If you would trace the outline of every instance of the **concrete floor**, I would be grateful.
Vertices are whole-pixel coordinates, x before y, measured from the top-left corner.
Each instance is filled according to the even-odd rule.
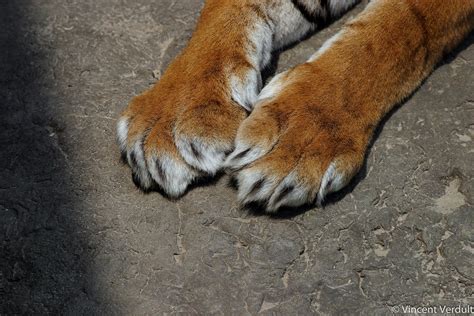
[[[236,193],[225,176],[206,186],[195,188],[176,203],[154,193],[144,195],[133,186],[128,168],[120,162],[114,134],[115,120],[130,98],[150,86],[188,40],[203,1],[149,0],[71,0],[20,1],[8,0],[0,2],[0,105],[3,114],[0,119],[0,314],[46,314],[178,314],[359,314],[384,315],[403,306],[474,305],[474,214],[474,54],[473,35],[435,71],[416,93],[386,121],[369,153],[366,166],[349,188],[333,197],[327,207],[269,217],[238,209]],[[343,19],[279,56],[278,71],[306,60],[324,40],[339,29],[343,21],[362,10],[360,5]]]

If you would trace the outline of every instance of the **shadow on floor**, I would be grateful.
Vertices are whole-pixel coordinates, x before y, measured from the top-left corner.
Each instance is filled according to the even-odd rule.
[[[90,252],[89,243],[79,225],[80,221],[71,185],[73,181],[67,161],[67,155],[61,148],[61,134],[65,128],[56,117],[55,106],[59,102],[50,95],[55,95],[54,80],[49,80],[54,68],[50,60],[51,49],[37,42],[37,32],[41,31],[41,27],[35,19],[34,12],[26,1],[1,1],[0,6],[0,88],[0,105],[2,112],[0,119],[0,261],[0,314],[64,314],[74,308],[74,312],[86,313],[98,310],[95,304],[96,298],[87,293],[84,285],[86,281],[91,282],[88,260]]]

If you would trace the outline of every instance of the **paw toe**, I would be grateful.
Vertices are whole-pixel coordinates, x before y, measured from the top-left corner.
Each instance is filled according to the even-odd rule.
[[[168,155],[163,154],[158,157],[154,156],[147,158],[149,171],[154,181],[164,190],[166,194],[173,198],[181,196],[185,193],[187,188],[199,174],[196,170],[187,165],[177,157],[173,158]]]
[[[296,207],[302,205],[308,202],[313,199],[311,192],[310,187],[301,183],[296,174],[297,173],[291,172],[278,186],[270,198],[267,206],[267,210],[271,212],[278,210],[281,206]]]
[[[238,182],[239,187],[238,194],[238,199],[241,204],[248,204],[254,202],[262,203],[266,203],[272,194],[273,190],[277,183],[277,179],[269,176],[259,171],[250,169],[246,169],[238,173],[236,178]]]
[[[354,176],[360,169],[363,162],[363,156],[351,155],[344,155],[332,161],[322,177],[320,186],[317,198],[318,205],[321,205],[328,194],[338,191],[347,185]]]
[[[224,167],[232,171],[236,171],[242,168],[255,161],[264,155],[266,151],[259,147],[250,147],[240,144],[239,144],[235,150],[228,156],[224,163]]]
[[[148,167],[145,159],[142,140],[138,140],[129,148],[126,155],[128,163],[132,169],[133,179],[134,183],[140,188],[145,191],[147,191],[152,187],[153,183],[152,177],[148,171]]]
[[[129,120],[127,117],[123,116],[117,122],[116,129],[117,137],[117,141],[122,154],[126,153],[127,141],[129,126]]]
[[[190,165],[211,175],[214,175],[222,166],[227,153],[230,149],[230,145],[207,142],[196,139],[191,139],[184,137],[178,137],[176,144],[179,151],[184,160]]]

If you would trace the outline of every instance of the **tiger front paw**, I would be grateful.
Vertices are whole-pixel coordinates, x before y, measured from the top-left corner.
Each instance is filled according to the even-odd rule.
[[[205,176],[213,175],[220,170],[227,155],[233,150],[235,136],[239,125],[246,116],[246,105],[238,101],[247,100],[249,91],[254,91],[256,97],[257,87],[231,74],[237,69],[248,76],[260,76],[259,72],[247,67],[245,62],[232,61],[233,67],[229,66],[230,61],[208,60],[198,63],[196,54],[185,53],[172,64],[161,79],[153,88],[134,98],[122,114],[117,125],[118,142],[124,158],[131,167],[134,181],[142,190],[148,190],[157,185],[172,197],[179,197],[195,179]]]
[[[310,65],[302,65],[278,76],[261,92],[261,100],[247,119],[243,122],[238,131],[236,141],[236,148],[226,161],[227,168],[234,171],[238,184],[238,198],[244,204],[255,202],[265,205],[266,210],[272,212],[283,206],[293,207],[315,202],[321,202],[329,193],[337,191],[344,187],[358,171],[363,163],[366,149],[374,128],[374,123],[364,115],[354,114],[354,108],[341,101],[329,80],[316,80],[314,71]]]

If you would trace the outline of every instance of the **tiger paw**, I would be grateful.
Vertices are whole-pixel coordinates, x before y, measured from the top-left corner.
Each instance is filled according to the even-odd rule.
[[[239,81],[229,70],[229,66],[216,60],[196,62],[197,54],[185,53],[172,64],[161,79],[153,88],[134,98],[122,114],[117,125],[118,142],[125,160],[131,166],[134,182],[145,191],[157,185],[172,197],[180,197],[192,182],[200,177],[213,175],[220,170],[228,153],[233,150],[235,136],[239,125],[246,116],[246,105],[239,101],[248,100],[248,91],[254,91],[255,96],[258,87],[249,86],[254,82]],[[241,72],[259,77],[259,72],[247,67],[245,62],[233,61],[233,70],[237,69]]]
[[[234,172],[238,185],[238,198],[244,204],[254,202],[265,205],[267,211],[272,212],[283,206],[293,207],[316,202],[321,203],[328,194],[339,190],[345,186],[362,166],[367,146],[373,131],[374,123],[368,116],[360,115],[354,116],[353,109],[342,102],[329,79],[318,80],[311,65],[305,64],[274,78],[262,92],[260,101],[247,119],[243,122],[238,131],[236,141],[236,148],[226,161],[226,167]]]

